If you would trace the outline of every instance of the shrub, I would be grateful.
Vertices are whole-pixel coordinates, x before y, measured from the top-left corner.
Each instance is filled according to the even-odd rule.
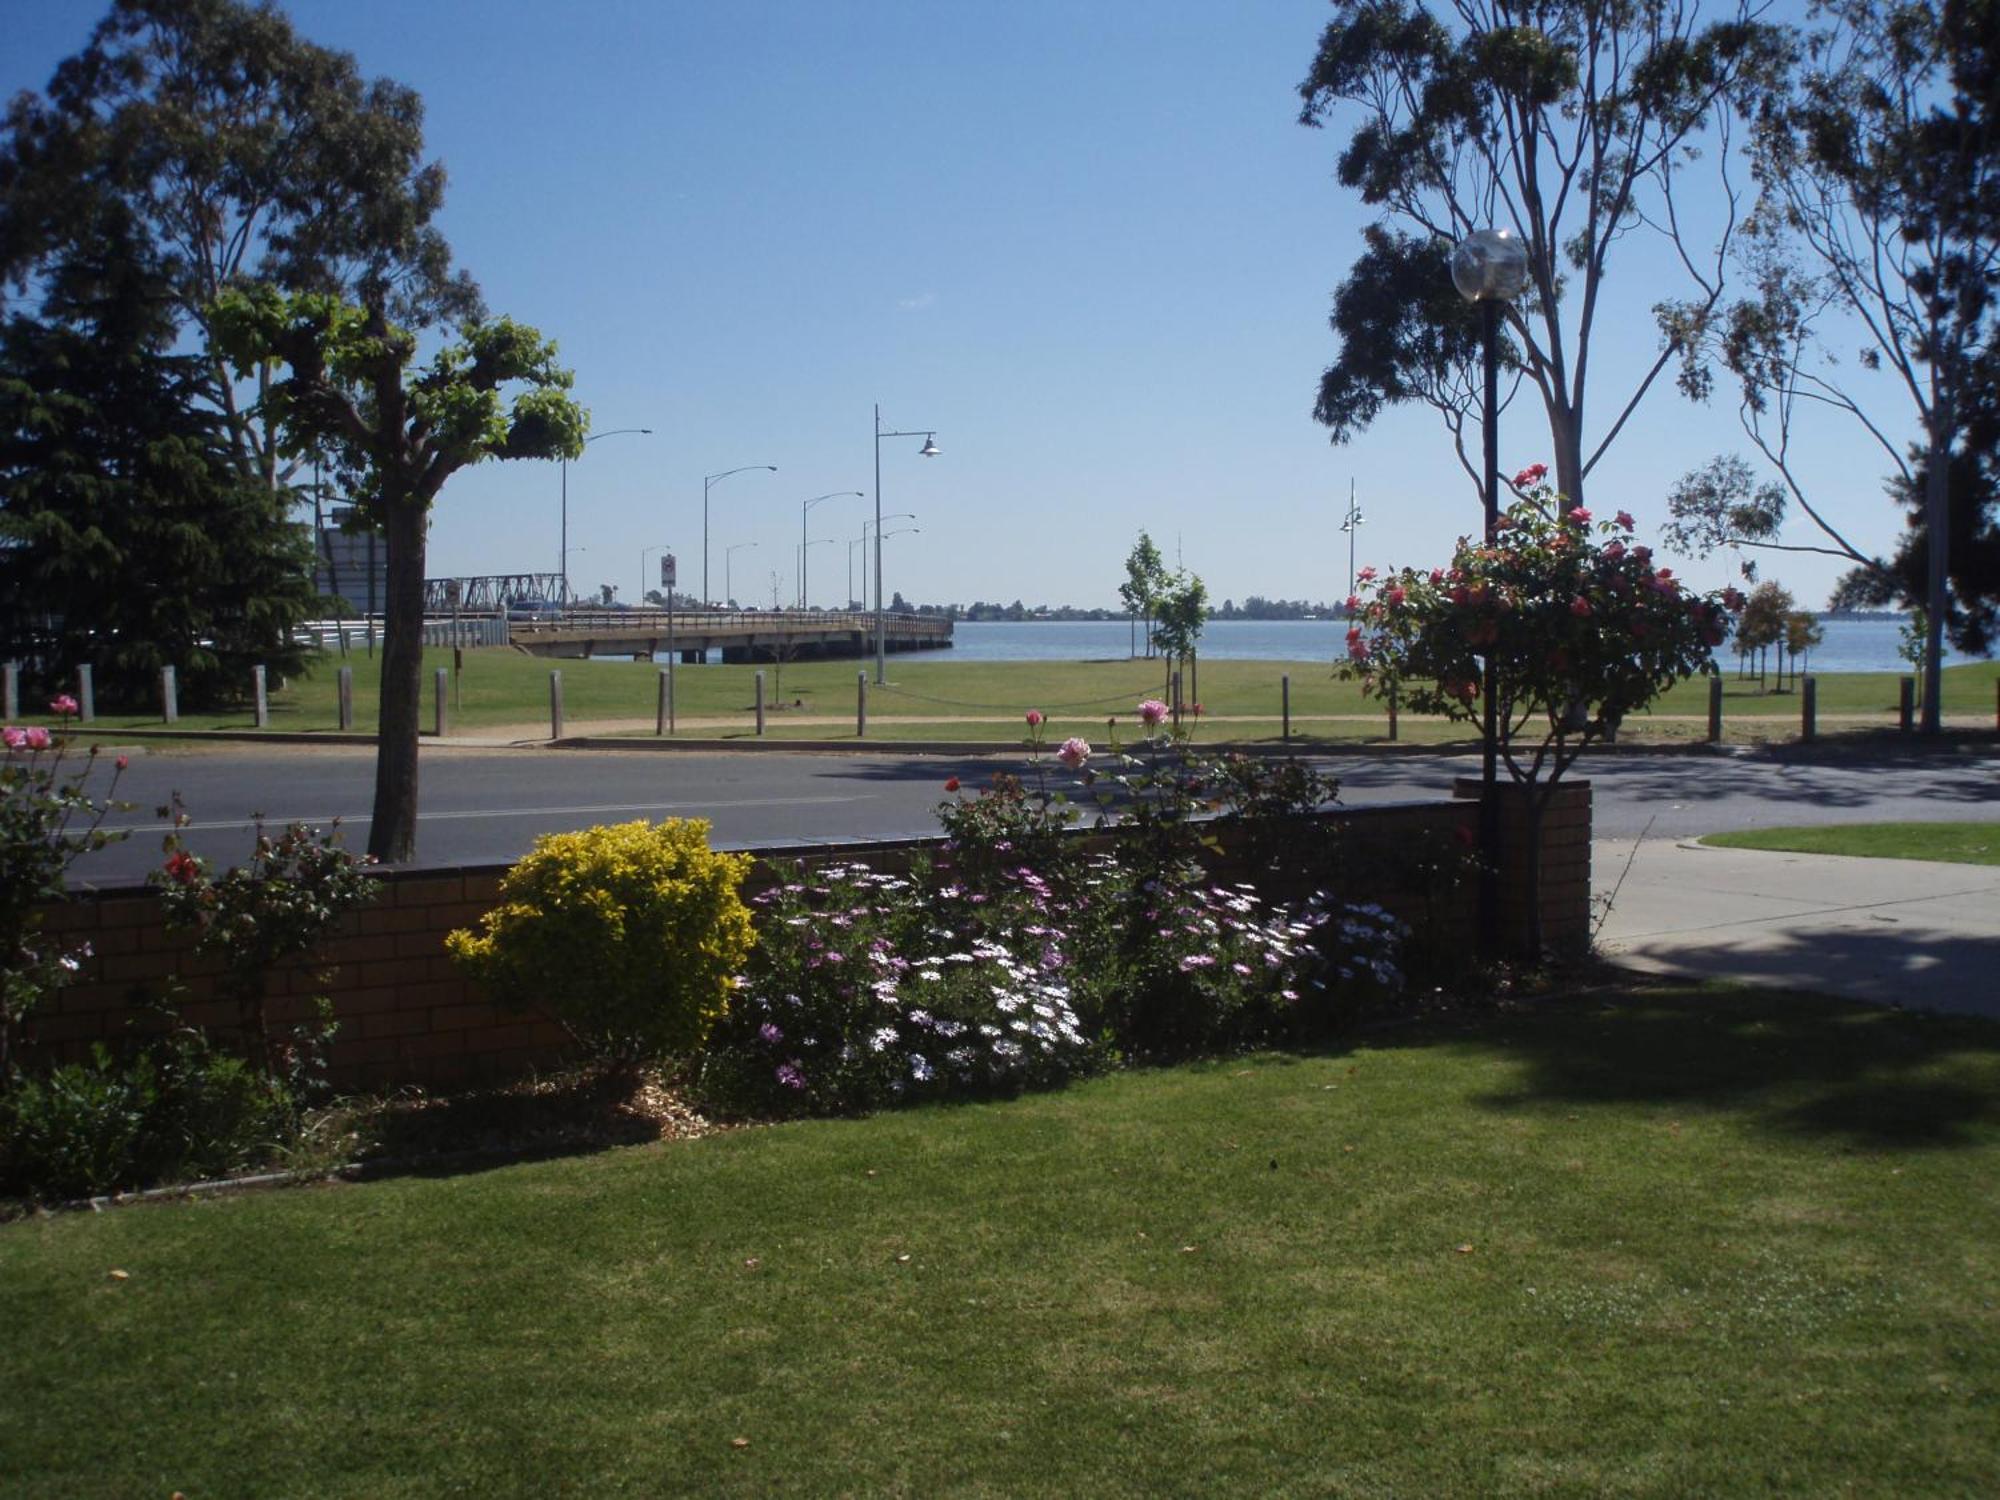
[[[985,927],[964,917],[970,897],[962,886],[889,876],[855,862],[800,876],[758,898],[763,910],[759,942],[725,1017],[711,1040],[700,1078],[701,1092],[715,1106],[740,1114],[854,1113],[901,1102],[1010,1092],[1053,1085],[1093,1066],[1095,1053],[1072,1007],[1065,936],[1049,919]]]
[[[219,1175],[266,1163],[291,1127],[293,1109],[284,1089],[239,1057],[216,1051],[198,1030],[183,1028],[122,1057],[98,1043],[87,1060],[20,1077],[0,1099],[0,1194],[49,1201]]]
[[[710,850],[707,821],[671,819],[655,825],[642,821],[541,837],[502,883],[503,904],[484,916],[481,932],[457,930],[445,940],[450,955],[506,1005],[543,1012],[561,1024],[588,1056],[610,1065],[628,1067],[649,1059],[695,1051],[723,1011],[731,982],[753,942],[749,913],[737,892],[751,859]]]
[[[365,871],[372,858],[357,858],[340,846],[338,826],[325,833],[302,823],[293,823],[274,839],[257,820],[250,862],[213,877],[206,862],[184,850],[177,831],[189,821],[176,795],[164,866],[149,878],[159,891],[167,928],[192,933],[196,954],[222,960],[218,991],[237,1005],[244,1048],[267,1076],[301,1099],[323,1079],[326,1047],[335,1029],[327,997],[314,996],[315,1021],[273,1038],[267,1016],[269,976],[288,963],[312,959],[341,917],[374,899],[380,883]],[[324,984],[324,971],[313,971],[314,982]]]
[[[119,756],[104,799],[91,797],[86,786],[99,755],[93,745],[81,767],[65,774],[66,740],[40,727],[0,727],[0,1088],[13,1067],[14,1036],[25,1017],[76,973],[88,947],[69,948],[40,932],[39,903],[63,895],[68,868],[79,857],[124,837],[101,829],[108,812],[126,806],[111,799],[126,760]],[[77,708],[73,700],[63,695],[49,705],[65,722]]]

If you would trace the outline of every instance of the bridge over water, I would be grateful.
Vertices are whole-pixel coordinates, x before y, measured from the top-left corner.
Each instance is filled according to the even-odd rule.
[[[631,656],[639,660],[670,652],[682,663],[700,663],[716,652],[725,663],[871,657],[874,653],[875,615],[868,611],[569,610],[536,619],[510,621],[507,634],[512,645],[538,656],[575,659],[597,656]],[[909,614],[884,615],[885,647],[890,653],[946,648],[952,645],[953,624],[949,619]]]

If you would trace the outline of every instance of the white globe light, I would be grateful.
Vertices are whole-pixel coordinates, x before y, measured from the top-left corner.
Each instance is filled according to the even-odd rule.
[[[1454,286],[1467,301],[1513,300],[1527,284],[1527,252],[1519,237],[1507,229],[1486,229],[1473,232],[1453,249],[1450,265]]]

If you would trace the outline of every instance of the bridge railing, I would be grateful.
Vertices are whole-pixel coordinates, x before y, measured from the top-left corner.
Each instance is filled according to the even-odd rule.
[[[670,614],[673,630],[699,634],[738,631],[757,633],[774,630],[797,629],[829,633],[873,631],[876,616],[870,611],[822,610],[706,610],[677,608]],[[532,617],[512,619],[510,628],[517,633],[592,631],[630,635],[669,632],[669,612],[663,609],[572,609],[535,612]],[[950,621],[934,616],[889,613],[884,620],[900,629],[929,625],[940,635],[950,635]]]

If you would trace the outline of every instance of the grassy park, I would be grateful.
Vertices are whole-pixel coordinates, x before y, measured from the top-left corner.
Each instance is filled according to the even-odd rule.
[[[857,676],[868,675],[869,739],[1020,742],[1023,714],[1032,707],[1047,713],[1051,739],[1077,733],[1100,743],[1115,716],[1129,734],[1137,701],[1165,693],[1165,664],[1158,659],[1057,662],[960,662],[944,653],[891,658],[888,685],[873,685],[871,661],[801,661],[779,666],[713,665],[675,668],[677,737],[690,739],[739,738],[755,734],[755,671],[765,672],[769,737],[837,739],[854,736]],[[502,647],[465,650],[454,680],[453,733],[547,737],[550,671],[562,672],[567,732],[653,733],[660,667],[646,661],[549,661]],[[1210,742],[1268,742],[1281,737],[1282,679],[1289,676],[1293,736],[1309,742],[1366,742],[1387,737],[1386,706],[1350,682],[1337,681],[1327,662],[1202,661],[1185,695],[1205,709],[1201,738]],[[270,728],[285,733],[330,734],[338,729],[336,674],[342,664],[353,668],[356,725],[365,730],[376,720],[379,659],[357,651],[343,658],[330,655],[271,694]],[[1818,711],[1822,733],[1896,725],[1897,674],[1856,672],[1818,678]],[[1723,674],[1725,737],[1737,741],[1787,738],[1798,732],[1799,697]],[[1665,694],[1650,713],[1626,721],[1625,737],[1697,740],[1706,734],[1707,682],[1694,679]],[[1990,728],[2000,661],[1947,668],[1943,711]],[[1472,738],[1468,727],[1401,714],[1398,737],[1415,743]],[[157,711],[102,707],[93,728],[100,733],[162,728]],[[248,703],[217,713],[182,715],[178,727],[189,731],[254,728]],[[426,658],[427,723],[431,673],[455,668],[451,650],[434,650]]]
[[[1054,1095],[756,1129],[483,1170],[35,1219],[0,1228],[2,1488],[9,1494],[429,1495],[447,1492],[790,1494],[1531,1494],[1982,1493],[2000,1460],[1990,1398],[2000,1379],[1992,1287],[2000,1280],[2000,1027],[1748,990],[1616,987],[1527,1007],[1434,1016],[1316,1055],[1267,1054],[1103,1078]]]

